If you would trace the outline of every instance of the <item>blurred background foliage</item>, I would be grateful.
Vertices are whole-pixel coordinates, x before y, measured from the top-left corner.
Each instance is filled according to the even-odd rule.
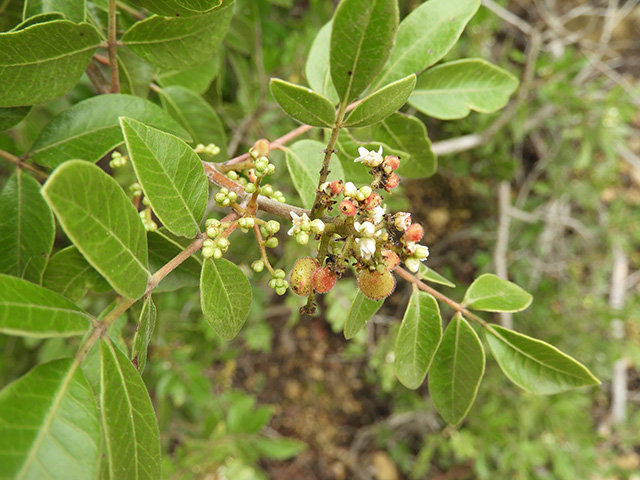
[[[255,290],[251,317],[238,339],[223,343],[202,319],[194,286],[154,295],[159,317],[144,375],[158,414],[165,452],[163,474],[166,479],[235,479],[292,478],[319,479],[640,479],[640,182],[640,7],[636,1],[487,0],[446,60],[482,56],[522,79],[522,87],[504,111],[489,115],[474,113],[459,121],[424,120],[440,157],[437,175],[425,181],[406,181],[387,203],[391,209],[412,211],[414,220],[423,222],[431,252],[428,265],[455,281],[459,288],[448,294],[457,299],[476,275],[506,267],[509,277],[535,295],[532,307],[511,319],[520,331],[546,340],[581,360],[603,381],[602,387],[549,397],[534,397],[510,385],[491,358],[476,402],[464,424],[455,429],[442,424],[431,403],[426,384],[414,392],[400,386],[393,373],[393,344],[410,289],[403,283],[363,331],[348,344],[340,334],[345,312],[355,293],[355,279],[347,278],[324,298],[317,318],[298,318],[301,298],[274,296],[263,276],[246,267],[259,256],[254,243],[243,237],[235,237],[228,257],[244,266]],[[139,77],[165,86],[182,84],[202,93],[227,125],[229,157],[242,153],[258,138],[274,139],[297,127],[268,96],[267,82],[272,75],[303,84],[306,56],[317,31],[331,17],[335,2],[316,0],[237,0],[235,16],[221,53],[185,75],[139,70]],[[78,347],[70,340],[36,340],[0,336],[0,385],[15,379],[37,363],[70,354]],[[67,97],[36,107],[19,126],[0,136],[0,148],[18,154],[26,150],[42,127],[63,108],[91,95],[91,83],[85,78]],[[273,266],[288,269],[299,256],[312,252],[281,235]],[[297,200],[280,151],[271,157],[280,168],[271,182],[294,204]],[[9,0],[1,3],[1,30],[7,30],[20,21],[20,2]],[[80,305],[98,315],[114,298],[91,292]],[[121,341],[131,341],[136,323],[134,314],[119,323]],[[105,14],[96,1],[89,15],[97,23]],[[124,185],[133,182],[132,172],[122,169],[117,178]],[[422,2],[400,0],[403,15]],[[10,164],[0,164],[0,183],[12,172]],[[131,5],[122,1],[121,20],[125,26]]]

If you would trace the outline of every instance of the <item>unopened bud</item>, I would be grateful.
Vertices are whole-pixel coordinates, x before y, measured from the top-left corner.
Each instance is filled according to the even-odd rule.
[[[424,231],[422,226],[416,223],[414,223],[408,227],[404,235],[405,239],[410,242],[418,242],[422,239],[424,235]]]
[[[393,173],[389,177],[387,181],[384,186],[387,191],[388,191],[395,188],[399,185],[400,180],[397,174]]]
[[[270,142],[265,139],[260,139],[254,143],[253,147],[250,149],[250,153],[253,158],[257,158],[263,156],[267,156],[270,151]]]

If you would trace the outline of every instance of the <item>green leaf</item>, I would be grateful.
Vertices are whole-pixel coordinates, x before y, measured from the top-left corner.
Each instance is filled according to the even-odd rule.
[[[437,158],[431,148],[431,143],[425,125],[415,117],[396,113],[372,127],[373,136],[380,142],[387,144],[391,148],[407,152],[410,156],[401,158],[400,166],[395,173],[408,178],[426,178],[434,175],[437,169]]]
[[[416,76],[413,74],[405,78],[392,83],[379,90],[365,98],[361,103],[357,105],[345,121],[345,127],[365,127],[379,122],[396,112],[408,99],[416,83]]]
[[[464,297],[463,302],[466,307],[475,310],[494,312],[517,312],[525,309],[532,303],[533,296],[514,283],[502,279],[492,274],[483,274],[476,279],[469,287]]]
[[[42,165],[54,168],[66,161],[74,159],[80,159],[95,163],[114,148],[124,142],[118,118],[125,115],[138,121],[189,140],[189,134],[160,107],[145,99],[130,95],[118,94],[96,96],[80,102],[57,116],[45,126],[34,143],[30,156],[34,161]]]
[[[217,7],[221,4],[221,0],[134,0],[134,3],[156,14],[173,17],[197,15],[211,10]]]
[[[335,109],[328,99],[310,89],[274,78],[270,82],[270,89],[272,94],[282,109],[290,116],[301,123],[317,127],[331,128],[335,122]]]
[[[302,452],[307,448],[306,444],[296,439],[280,437],[281,438],[263,437],[259,437],[253,441],[253,445],[260,455],[273,460],[285,460],[294,457]]]
[[[98,32],[91,25],[84,23],[78,24],[65,20],[58,20],[37,24],[16,32],[0,33],[0,86],[0,107],[23,106],[46,102],[65,94],[77,83],[101,41]]]
[[[418,275],[420,279],[443,285],[453,288],[455,288],[455,284],[438,273],[431,269],[420,263],[418,271]]]
[[[548,343],[496,325],[490,324],[485,331],[485,335],[493,355],[503,372],[511,381],[524,390],[536,394],[553,394],[584,386],[601,384],[600,382],[585,366]]]
[[[508,72],[481,59],[465,59],[437,66],[429,70],[420,76],[416,89],[411,96],[409,100],[410,105],[427,115],[440,119],[446,120],[464,118],[473,110],[484,113],[493,112],[504,107],[512,93],[517,89],[518,79]]]
[[[200,159],[190,147],[177,137],[144,125],[130,118],[123,117],[120,119],[126,143],[136,174],[154,212],[168,230],[177,235],[192,238],[199,232],[199,225],[204,215],[207,203],[208,191],[208,182]]]
[[[285,150],[287,166],[290,175],[294,185],[299,194],[302,201],[302,206],[306,208],[311,208],[314,202],[319,173],[323,163],[325,144],[315,140],[303,140],[295,143],[289,148]],[[342,167],[338,159],[333,157],[330,167],[329,181],[343,178],[343,172]]]
[[[200,285],[201,299],[201,306],[206,320],[218,335],[226,340],[231,340],[238,334],[247,318],[251,305],[252,291],[248,280],[242,271],[233,263],[225,259],[208,259],[203,262]]]
[[[92,393],[86,380],[72,359],[60,359],[36,367],[0,392],[0,478],[7,479],[95,480],[99,470],[101,435],[98,410]]]
[[[40,338],[61,337],[67,337],[86,333],[91,325],[91,317],[80,308],[67,299],[49,290],[24,280],[10,276],[0,274],[0,333],[6,334]]]
[[[128,479],[147,480],[158,480],[160,476],[160,453],[161,447],[157,422],[152,403],[142,379],[129,359],[108,341],[103,341],[101,347],[101,409],[110,476],[112,480]]]
[[[220,153],[213,159],[220,161],[228,160],[227,145],[227,140],[223,124],[218,115],[210,104],[205,101],[203,97],[195,92],[180,86],[174,86],[159,91],[161,101],[165,110],[189,132],[193,142],[205,145],[212,143],[220,148]]]
[[[429,375],[429,389],[430,395],[438,411],[445,421],[454,425],[459,424],[467,414],[475,400],[480,383],[484,374],[485,364],[485,353],[481,342],[475,331],[460,314],[456,314],[448,326],[435,356]]]
[[[58,12],[64,15],[66,19],[76,23],[80,23],[85,21],[86,8],[86,4],[85,0],[25,0],[23,14],[24,21],[30,17],[45,13]]]
[[[339,98],[332,81],[329,66],[329,50],[332,25],[332,20],[323,26],[315,37],[308,55],[305,67],[305,75],[311,88],[324,96],[334,105],[339,102]]]
[[[381,307],[384,301],[385,300],[372,300],[367,297],[358,289],[348,312],[344,327],[344,335],[347,340],[353,338]]]
[[[28,114],[31,111],[31,107],[8,107],[6,108],[0,108],[0,132],[3,132],[12,128],[21,122]]]
[[[47,13],[43,13],[26,18],[20,23],[10,30],[11,32],[15,32],[36,24],[50,22],[54,20],[64,20],[65,16],[61,13],[57,12],[51,12]]]
[[[157,74],[158,83],[165,89],[171,86],[180,86],[194,91],[202,95],[208,90],[213,80],[219,75],[221,62],[219,57],[209,58],[209,59],[202,63],[186,69],[176,70],[171,70],[161,69]]]
[[[468,21],[474,16],[480,5],[480,0],[431,0],[423,3],[402,20],[398,30],[394,49],[380,76],[376,79],[374,88],[404,77],[412,73],[418,74],[437,62],[444,57],[458,40]]]
[[[148,234],[149,262],[150,271],[155,272],[184,250],[187,245],[181,245],[178,238],[171,238],[163,228],[159,230]],[[192,255],[177,267],[158,284],[154,290],[155,293],[171,291],[185,287],[198,287],[200,282],[201,266],[196,256]]]
[[[51,207],[67,235],[93,267],[107,280],[118,293],[127,298],[137,299],[145,292],[149,274],[147,270],[147,247],[145,230],[135,208],[115,180],[95,165],[81,161],[69,161],[57,169],[49,178],[42,190],[43,195]]]
[[[131,356],[132,362],[140,373],[143,373],[146,363],[148,346],[156,324],[156,308],[150,296],[145,299],[139,319],[135,334],[133,339],[132,352]]]
[[[442,337],[442,330],[441,319],[438,305],[435,299],[429,294],[416,289],[411,296],[408,306],[406,310],[397,336],[395,348],[395,368],[396,374],[401,383],[410,389],[416,389],[422,384],[428,371]]]
[[[349,103],[367,88],[383,67],[391,53],[398,26],[398,8],[396,0],[342,0],[334,14],[330,44],[330,71],[335,88],[342,102]]]
[[[231,19],[233,8],[231,8],[233,1],[228,1],[223,5],[206,14],[188,17],[171,18],[158,16],[153,16],[135,23],[122,37],[122,42],[135,53],[151,63],[159,67],[173,69],[184,69],[200,63],[205,59],[211,56],[218,48],[227,30]]]
[[[24,278],[36,283],[41,283],[42,275],[53,246],[55,230],[52,213],[49,207],[40,194],[40,184],[34,178],[20,170],[16,170],[14,174],[8,179],[0,195],[0,272]]]
[[[121,93],[135,95],[142,98],[146,98],[149,94],[150,84],[154,76],[155,67],[141,58],[126,47],[119,47],[117,53],[119,70]]]
[[[75,246],[71,246],[59,251],[51,257],[44,274],[43,281],[43,285],[47,288],[67,298],[73,302],[77,302],[84,297],[89,288],[100,293],[111,290],[110,286],[103,278],[85,259]]]

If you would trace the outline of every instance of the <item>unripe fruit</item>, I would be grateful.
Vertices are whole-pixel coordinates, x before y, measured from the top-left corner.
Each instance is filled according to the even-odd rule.
[[[395,277],[387,269],[383,274],[365,269],[358,274],[358,286],[363,294],[369,298],[376,300],[382,299],[390,295],[394,291],[396,283]]]
[[[370,196],[365,199],[363,203],[366,210],[372,210],[377,207],[381,205],[382,200],[381,196],[377,193],[373,192]]]
[[[397,187],[400,181],[400,180],[397,174],[393,173],[394,174],[390,175],[385,185],[385,190],[389,190],[393,189]]]
[[[302,257],[296,261],[292,269],[290,277],[290,285],[294,293],[300,296],[309,296],[312,292],[312,275],[319,265],[316,259],[312,257]]]
[[[386,264],[387,269],[391,271],[397,267],[400,261],[399,256],[395,252],[391,250],[386,249],[381,252]]]
[[[335,284],[337,279],[337,275],[329,270],[329,267],[325,266],[326,267],[319,268],[314,271],[312,277],[312,282],[313,288],[316,292],[321,293],[325,293],[329,291],[333,288]]]
[[[424,231],[422,226],[418,224],[414,223],[408,227],[404,235],[405,239],[410,242],[418,242],[422,239],[424,235]]]
[[[344,214],[344,215],[351,216],[355,215],[356,211],[356,208],[351,201],[347,200],[344,200],[340,203],[339,208],[340,212]]]
[[[329,185],[330,190],[333,195],[337,195],[341,193],[343,189],[343,184],[342,180],[334,180],[336,181],[332,181]]]
[[[386,156],[383,162],[383,166],[385,170],[390,172],[395,170],[399,167],[400,161],[399,157],[395,156]]]

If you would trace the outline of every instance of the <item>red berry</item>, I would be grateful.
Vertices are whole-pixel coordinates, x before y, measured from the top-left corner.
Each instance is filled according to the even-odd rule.
[[[424,235],[424,231],[422,226],[418,224],[414,223],[408,227],[404,235],[406,241],[413,242],[418,242],[422,239]]]
[[[351,216],[355,215],[356,211],[356,208],[352,202],[348,200],[344,200],[340,203],[339,208],[340,212],[347,216]]]
[[[325,293],[331,290],[335,284],[337,279],[337,275],[329,270],[329,267],[325,266],[325,267],[318,268],[313,272],[312,277],[312,282],[313,288],[316,292],[321,293]]]
[[[396,283],[395,277],[387,270],[381,274],[376,271],[372,271],[365,269],[358,274],[358,286],[363,294],[369,298],[376,300],[382,299],[390,295],[394,291]]]
[[[316,259],[311,257],[302,257],[296,261],[292,269],[290,277],[290,285],[292,290],[298,295],[303,296],[309,296],[312,292],[312,278],[313,272],[317,269],[319,265]]]

